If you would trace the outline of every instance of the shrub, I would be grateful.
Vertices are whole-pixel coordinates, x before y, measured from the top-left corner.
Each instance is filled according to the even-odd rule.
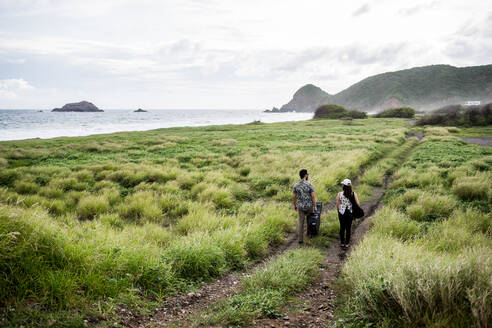
[[[159,204],[161,209],[165,216],[169,219],[170,223],[174,223],[180,218],[189,213],[188,202],[181,197],[171,194],[164,194],[159,200]]]
[[[155,182],[164,183],[168,181],[176,178],[177,174],[175,171],[168,169],[166,170],[158,168],[141,165],[128,165],[118,170],[113,170],[108,173],[108,178],[113,181],[118,182],[122,186],[126,188],[131,188],[137,185],[142,182],[148,182],[150,183]]]
[[[45,200],[46,199],[37,195],[29,195],[31,196],[26,196],[22,198],[22,206],[29,208],[34,206],[36,205],[40,205],[44,204]]]
[[[1,158],[0,156],[0,167],[7,167],[8,165],[8,160],[4,158]]]
[[[74,190],[81,191],[89,189],[89,185],[86,183],[82,182],[78,182],[75,178],[71,177],[67,178],[55,178],[50,181],[50,185],[61,190],[66,192],[67,191]]]
[[[99,220],[102,223],[110,225],[111,227],[116,228],[122,229],[124,226],[125,225],[123,219],[122,221],[118,214],[113,213],[111,214],[104,214],[100,215]]]
[[[234,225],[235,220],[231,217],[218,215],[212,210],[214,209],[200,204],[194,203],[189,209],[189,213],[176,223],[175,230],[178,234],[186,235],[195,232],[201,231],[202,232],[212,232],[219,229],[228,228]]]
[[[424,116],[417,121],[417,125],[442,125],[447,126],[451,125],[462,126],[483,126],[492,124],[492,103],[491,103],[481,106],[483,107],[475,106],[466,107],[459,105],[452,105],[441,108],[430,113]]]
[[[385,176],[386,170],[380,165],[375,165],[367,170],[361,179],[361,183],[366,183],[372,186],[382,186],[384,177]]]
[[[408,240],[420,233],[420,227],[418,223],[409,219],[404,213],[390,207],[384,207],[377,212],[371,223],[371,232],[385,236],[389,236],[401,239],[402,240]]]
[[[322,119],[320,118],[329,119],[338,119],[347,115],[347,111],[344,107],[337,105],[332,104],[330,105],[324,105],[316,109],[314,116],[315,119]]]
[[[355,118],[367,118],[367,114],[365,112],[361,112],[354,110],[349,111],[343,107],[338,105],[332,104],[327,104],[329,105],[324,105],[315,110],[314,119],[338,119],[346,117]]]
[[[415,109],[408,107],[399,107],[397,108],[393,108],[387,109],[375,115],[374,116],[374,117],[381,118],[413,118],[415,115]]]
[[[127,196],[123,202],[117,207],[117,211],[121,217],[131,221],[139,223],[148,222],[154,222],[158,223],[161,222],[163,216],[156,197],[153,192],[143,191],[139,191],[134,194]]]
[[[15,183],[15,190],[20,194],[34,194],[38,192],[39,190],[39,186],[36,184],[31,182],[19,181]]]
[[[110,188],[112,189],[103,189],[99,191],[99,194],[103,195],[108,201],[111,206],[115,206],[117,204],[121,201],[121,198],[120,191],[116,189]]]
[[[218,208],[231,208],[234,204],[234,200],[229,190],[225,188],[220,188],[213,186],[211,186],[201,192],[198,197],[202,201],[211,201]]]
[[[50,214],[54,215],[59,216],[65,213],[66,209],[66,205],[64,201],[57,199],[49,201],[48,201],[43,204]]]
[[[92,195],[81,198],[77,207],[77,213],[81,219],[93,219],[97,215],[104,213],[108,211],[110,207],[107,199],[103,196],[90,196]]]
[[[432,225],[418,243],[430,250],[442,252],[457,252],[462,253],[464,249],[471,247],[469,246],[478,247],[486,247],[488,242],[487,237],[481,233],[477,233],[476,229],[468,226],[469,222],[460,222],[453,218]]]
[[[246,265],[247,259],[247,253],[244,242],[243,235],[242,227],[234,227],[225,229],[217,230],[213,233],[213,237],[219,246],[224,252],[226,261],[229,267],[234,270],[242,269]]]
[[[18,178],[18,174],[15,170],[11,169],[5,169],[7,170],[2,169],[1,171],[0,169],[0,186],[2,186],[11,187],[14,183],[14,181]]]
[[[94,176],[92,172],[92,171],[85,169],[80,171],[75,174],[76,179],[81,182],[86,182],[90,183],[94,181]]]
[[[492,222],[488,213],[482,213],[469,209],[465,211],[459,211],[455,212],[452,218],[451,224],[462,226],[467,228],[467,230],[473,233],[482,233],[489,236],[492,236]]]
[[[445,195],[443,196],[439,195],[425,194],[418,197],[416,202],[410,205],[406,208],[406,212],[411,219],[418,221],[434,221],[432,220],[447,218],[453,211],[456,206],[456,202],[449,196]]]
[[[249,167],[245,167],[241,168],[239,172],[241,176],[245,177],[248,176],[251,170]]]
[[[390,205],[396,207],[400,209],[404,209],[408,206],[415,202],[424,193],[422,190],[416,189],[408,189],[401,195],[397,197],[392,198],[389,202]],[[429,198],[429,194],[425,193]]]
[[[224,252],[210,236],[205,233],[199,232],[174,240],[164,252],[163,257],[168,261],[178,277],[182,279],[199,280],[208,280],[221,274],[227,267],[226,256]]]
[[[473,177],[466,177],[459,180],[455,180],[452,189],[453,193],[458,197],[463,200],[488,200],[491,195],[489,195],[490,191],[490,184],[488,179],[483,179],[484,177]]]
[[[349,117],[355,119],[366,119],[367,117],[367,113],[365,112],[354,110],[349,110],[346,117]]]
[[[177,177],[176,179],[181,188],[189,190],[195,185],[202,181],[203,177],[200,175],[196,174],[184,173],[180,173]]]
[[[240,201],[249,201],[253,199],[253,196],[249,189],[245,187],[240,184],[233,184],[230,189],[231,189],[231,192],[235,199],[236,199]]]
[[[438,189],[441,185],[442,179],[440,170],[434,167],[429,168],[422,172],[422,171],[417,172],[417,171],[411,168],[407,167],[403,167],[396,172],[395,175],[396,180],[391,184],[391,188],[417,188]]]
[[[57,188],[53,186],[44,186],[46,187],[41,187],[39,191],[39,195],[44,196],[44,197],[53,199],[54,198],[63,198],[64,194],[64,192],[58,188]]]

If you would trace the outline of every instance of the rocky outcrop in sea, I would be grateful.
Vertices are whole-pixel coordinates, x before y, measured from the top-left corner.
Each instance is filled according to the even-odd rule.
[[[53,112],[103,112],[103,110],[102,110],[97,107],[92,103],[87,101],[80,101],[82,102],[73,103],[69,103],[65,105],[61,108],[55,108],[51,111]]]

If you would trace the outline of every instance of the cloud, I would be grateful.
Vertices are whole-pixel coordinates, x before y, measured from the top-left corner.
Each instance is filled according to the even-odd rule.
[[[21,78],[22,79],[6,79],[0,80],[0,98],[17,98],[20,92],[33,89],[35,88],[28,83],[28,82]]]
[[[398,11],[400,15],[406,16],[410,16],[415,15],[423,11],[437,8],[437,5],[438,7],[440,1],[433,1],[429,3],[424,3],[405,8],[403,8]]]
[[[304,83],[315,82],[328,91],[334,93],[367,76],[393,70],[442,63],[458,66],[488,64],[492,55],[492,14],[485,1],[473,0],[466,6],[455,0],[449,2],[418,0],[414,2],[388,1],[378,5],[365,0],[352,4],[314,0],[308,5],[299,5],[293,0],[234,2],[223,0],[109,0],[105,1],[91,0],[0,0],[0,76],[2,97],[18,97],[12,101],[0,100],[0,107],[34,107],[40,103],[57,105],[87,96],[102,106],[115,108],[139,103],[143,98],[151,107],[250,107],[290,97],[290,91]],[[37,87],[32,92],[6,81],[19,76]]]
[[[370,11],[370,7],[368,3],[366,3],[360,7],[355,11],[352,14],[354,17],[362,15],[369,12]]]

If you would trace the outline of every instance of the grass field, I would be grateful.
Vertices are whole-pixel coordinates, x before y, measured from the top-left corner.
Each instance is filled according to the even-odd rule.
[[[308,168],[319,199],[324,202],[334,199],[340,179],[355,176],[376,162],[380,165],[365,177],[367,194],[394,165],[380,160],[396,152],[405,140],[406,124],[403,120],[370,119],[362,121],[315,120],[306,122],[177,128],[84,137],[0,142],[0,287],[3,292],[0,301],[5,324],[24,325],[84,326],[83,319],[89,316],[111,318],[116,306],[123,305],[144,311],[167,296],[185,291],[232,270],[239,270],[266,255],[270,246],[284,242],[286,233],[296,230],[296,215],[290,203],[292,184],[298,180],[297,172],[302,168]],[[333,221],[322,227],[325,236],[336,233]]]
[[[452,136],[446,128],[424,128],[425,137],[406,162],[396,171],[394,179],[385,197],[383,208],[377,212],[372,222],[372,228],[347,261],[339,284],[343,295],[340,300],[339,325],[345,327],[487,327],[492,321],[492,216],[492,191],[490,182],[492,178],[492,150],[488,147],[469,145]],[[471,134],[477,134],[477,128],[473,128]],[[467,135],[466,131],[452,131]]]

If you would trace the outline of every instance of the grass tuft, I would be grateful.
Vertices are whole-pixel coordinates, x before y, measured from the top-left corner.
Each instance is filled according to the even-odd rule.
[[[93,196],[89,195],[80,199],[77,207],[77,211],[79,218],[84,219],[92,219],[98,215],[102,214],[110,210],[110,206],[108,200],[103,196]]]

